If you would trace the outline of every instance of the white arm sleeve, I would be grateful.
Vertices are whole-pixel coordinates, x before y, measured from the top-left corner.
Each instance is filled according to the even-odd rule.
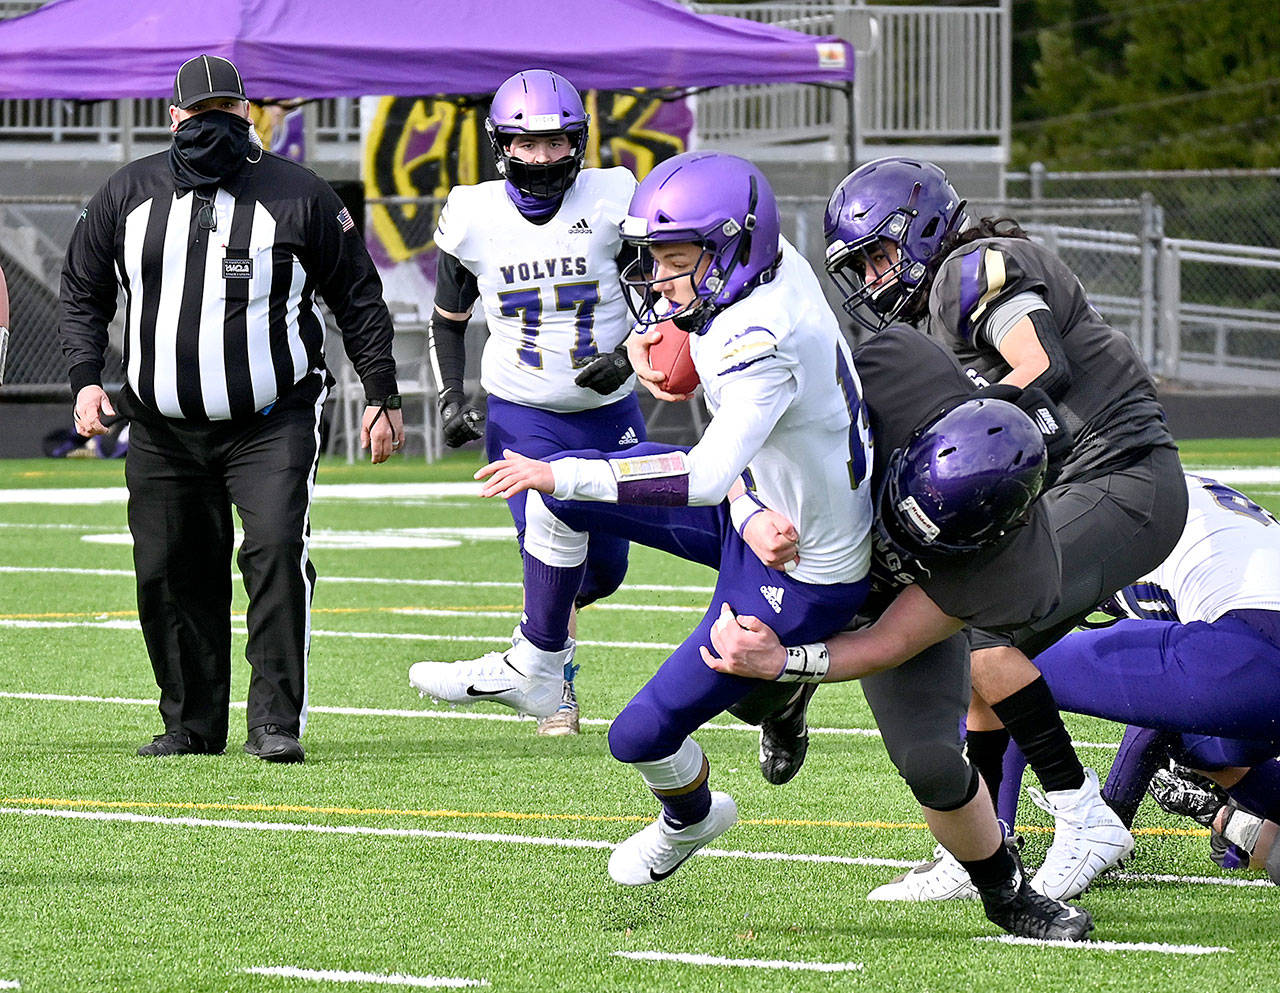
[[[751,374],[737,377],[720,389],[718,409],[699,442],[689,453],[689,505],[715,505],[724,499],[735,481],[762,446],[798,392],[798,383],[791,370],[784,363],[771,361],[757,364]]]
[[[739,377],[722,387],[719,408],[700,441],[688,454],[688,506],[714,506],[723,500],[750,460],[759,450],[797,393],[798,385],[791,371],[781,363],[760,363],[750,375]],[[618,497],[617,482],[608,460],[565,458],[551,463],[556,486],[552,495],[557,499],[576,499],[616,502]]]
[[[552,496],[560,500],[575,499],[617,503],[618,493],[617,481],[607,459],[563,458],[551,463],[555,484]]]

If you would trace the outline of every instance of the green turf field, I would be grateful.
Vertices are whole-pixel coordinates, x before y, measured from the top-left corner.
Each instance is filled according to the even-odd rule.
[[[933,849],[910,795],[889,766],[856,683],[824,687],[810,712],[815,731],[806,769],[787,787],[769,787],[756,770],[756,734],[728,720],[698,735],[711,761],[713,785],[737,797],[741,822],[664,884],[632,889],[614,885],[604,870],[610,848],[655,815],[657,806],[634,773],[608,756],[607,723],[689,629],[709,599],[710,571],[636,548],[626,588],[608,602],[584,611],[579,626],[583,735],[546,740],[505,711],[438,712],[408,689],[406,670],[417,658],[466,658],[504,644],[519,613],[519,564],[505,507],[463,495],[354,497],[320,489],[312,516],[317,584],[305,766],[275,767],[243,754],[244,709],[233,710],[228,754],[147,761],[133,751],[160,730],[154,685],[137,624],[118,461],[0,461],[0,988],[30,991],[274,991],[488,986],[495,990],[631,991],[1002,990],[1268,990],[1280,987],[1280,892],[1257,876],[1224,873],[1209,861],[1204,832],[1147,804],[1139,815],[1138,852],[1124,872],[1104,878],[1080,900],[1096,917],[1095,944],[1071,948],[1002,943],[976,904],[867,904],[866,893]],[[322,465],[320,485],[466,481],[479,458],[465,453],[432,466],[399,460],[385,467]],[[1187,468],[1280,466],[1280,440],[1195,442],[1182,447]],[[1103,721],[1067,718],[1085,761],[1106,772],[1121,730]],[[1026,801],[1019,817],[1033,867],[1046,849],[1048,817]],[[1280,511],[1280,477],[1238,487],[1274,511]],[[238,657],[233,699],[243,700],[248,665]],[[233,624],[243,651],[243,591]]]

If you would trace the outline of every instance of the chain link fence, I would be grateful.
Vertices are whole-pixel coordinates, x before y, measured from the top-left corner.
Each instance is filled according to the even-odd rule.
[[[1171,212],[1156,193],[1124,174],[1122,183],[1097,173],[1086,188],[1080,174],[1071,174],[1073,187],[1047,173],[1033,191],[1042,195],[970,203],[974,216],[1008,216],[1059,254],[1080,278],[1099,312],[1131,338],[1152,370],[1168,379],[1252,387],[1277,387],[1280,369],[1280,248],[1263,243],[1231,244],[1218,237],[1205,237],[1210,218],[1218,218],[1218,235],[1232,238],[1269,227],[1258,219],[1274,204],[1276,216],[1270,223],[1270,242],[1280,241],[1280,170],[1237,177],[1206,176],[1203,197],[1193,193],[1195,177],[1183,179],[1174,198],[1179,236],[1169,230]],[[64,397],[66,372],[58,341],[58,282],[64,249],[82,205],[76,197],[0,197],[0,262],[8,279],[12,309],[9,363],[0,397],[17,398]],[[822,198],[781,196],[783,231],[820,274],[823,267]],[[395,279],[386,280],[392,304],[415,307],[419,315],[430,313],[430,282],[419,281],[394,300]],[[1239,196],[1231,209],[1206,210],[1205,201],[1227,202],[1220,194],[1225,180],[1248,179],[1255,201]],[[113,345],[105,375],[113,384],[121,380],[119,350],[122,306],[111,330]],[[427,223],[434,201],[394,199],[393,209],[409,207]],[[828,298],[854,341],[853,323],[844,318],[839,296],[826,278],[822,280]],[[1087,189],[1094,194],[1132,192],[1134,196],[1049,197],[1043,193]],[[1012,189],[1030,188],[1029,177],[1014,177]]]
[[[1153,219],[1159,254],[1155,278],[1156,354],[1144,353],[1157,372],[1169,378],[1240,386],[1276,388],[1280,369],[1280,169],[1104,172],[1053,172],[1036,165],[1027,173],[1009,175],[1009,188],[1034,204],[1045,198],[1118,197],[1140,198],[1157,206]]]
[[[58,339],[58,292],[64,251],[83,205],[81,198],[56,196],[19,198],[0,196],[0,259],[10,291],[11,331],[7,366],[0,395],[14,399],[62,399],[69,396],[66,367]],[[119,345],[121,324],[118,318],[111,329],[113,346],[109,352],[106,376],[116,382],[121,380]]]

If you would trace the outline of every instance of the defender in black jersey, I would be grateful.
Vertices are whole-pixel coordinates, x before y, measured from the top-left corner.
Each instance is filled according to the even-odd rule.
[[[1080,893],[1098,873],[1128,855],[1133,839],[1100,799],[1094,774],[1081,766],[1046,685],[1029,659],[1066,633],[1101,600],[1159,564],[1176,543],[1186,518],[1186,498],[1178,457],[1151,380],[1132,345],[1089,305],[1077,277],[1050,251],[1030,241],[1013,221],[984,219],[970,226],[957,193],[937,166],[901,157],[868,162],[845,179],[832,195],[825,217],[828,271],[846,292],[846,311],[862,325],[877,331],[894,318],[913,322],[952,351],[975,384],[1039,388],[1053,401],[1055,425],[1071,436],[1055,480],[1042,499],[1062,549],[1062,592],[1056,610],[1008,634],[975,628],[970,632],[975,700],[969,721],[969,751],[994,794],[1007,735],[1017,741],[1043,784],[1056,821],[1055,841],[1033,885],[1049,895],[1068,897]]]
[[[1028,889],[1014,848],[1006,845],[983,781],[966,756],[960,729],[971,696],[964,624],[981,624],[996,630],[1016,629],[1052,612],[1058,602],[1059,558],[1056,537],[1039,501],[1007,533],[992,532],[968,551],[943,553],[931,551],[908,533],[913,526],[892,506],[888,482],[898,458],[930,427],[941,425],[980,396],[946,349],[909,326],[898,325],[869,340],[853,352],[875,445],[871,486],[879,496],[877,532],[871,571],[872,590],[859,613],[856,630],[835,636],[826,643],[831,668],[825,680],[858,678],[889,755],[919,803],[939,845],[935,856],[948,872],[913,873],[908,886],[919,892],[919,876],[926,875],[928,899],[981,897],[989,918],[1015,934],[1040,938],[1082,939],[1092,926],[1088,914]],[[772,754],[780,782],[794,775],[804,757],[804,710],[816,686],[812,681],[764,682],[730,712],[751,723],[762,723],[762,767]],[[711,635],[721,658],[703,654],[711,668],[764,679],[777,678],[786,653],[771,630],[755,617],[726,618]],[[794,546],[754,549],[767,564],[781,569],[795,552]],[[1038,490],[1045,468],[1029,449],[1027,464]],[[870,900],[900,899],[883,891],[902,884],[896,881],[871,893]],[[785,534],[789,523],[779,517],[775,530]],[[763,670],[750,667],[756,659],[766,660]],[[1027,432],[1037,430],[1023,417]],[[851,659],[861,667],[844,669]],[[1006,390],[1008,399],[1024,399]]]

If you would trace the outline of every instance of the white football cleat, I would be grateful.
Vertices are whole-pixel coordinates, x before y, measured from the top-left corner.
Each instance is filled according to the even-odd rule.
[[[1078,789],[1043,793],[1029,786],[1027,791],[1034,803],[1055,818],[1054,839],[1043,863],[1029,885],[1037,892],[1057,900],[1066,900],[1080,895],[1101,872],[1121,864],[1134,850],[1134,837],[1101,797],[1096,772],[1090,768],[1085,768],[1085,782]]]
[[[695,852],[730,828],[737,821],[737,807],[732,797],[725,793],[712,791],[710,812],[703,820],[682,829],[672,828],[660,813],[659,818],[617,846],[608,861],[608,871],[614,881],[624,885],[641,885],[662,881],[671,875]]]
[[[414,664],[409,671],[410,684],[422,695],[457,706],[465,706],[485,702],[499,703],[526,715],[543,719],[555,713],[561,702],[564,666],[572,659],[574,643],[559,652],[543,652],[522,639],[506,652],[490,652],[476,659],[456,662],[423,661]]]
[[[934,848],[933,860],[922,864],[871,891],[867,897],[867,901],[905,901],[918,902],[979,899],[979,893],[963,867],[943,846],[939,845]]]

